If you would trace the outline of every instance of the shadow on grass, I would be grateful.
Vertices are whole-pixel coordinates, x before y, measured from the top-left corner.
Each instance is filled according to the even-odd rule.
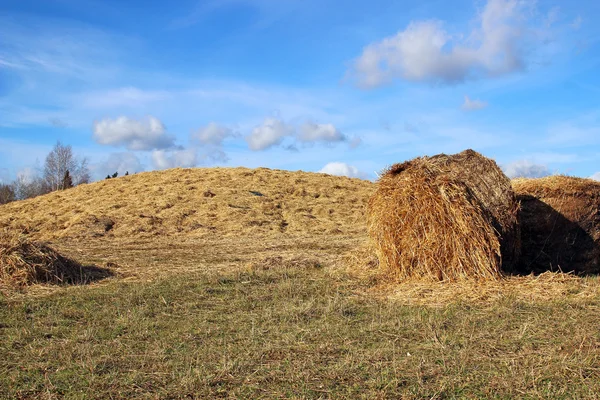
[[[64,285],[86,285],[115,276],[117,274],[112,269],[93,265],[79,265],[77,272],[74,271],[68,276],[63,277],[62,282],[48,282],[51,283],[56,283]]]
[[[517,275],[540,274],[546,272],[570,272],[581,276],[598,275],[600,271],[600,246],[580,224],[571,220],[554,208],[532,196],[522,195],[517,197],[521,204],[520,218],[521,232],[521,257],[517,269],[513,274]]]

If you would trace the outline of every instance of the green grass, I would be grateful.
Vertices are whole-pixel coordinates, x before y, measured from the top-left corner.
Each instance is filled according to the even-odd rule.
[[[531,305],[508,298],[487,304],[456,302],[440,308],[404,305],[357,294],[356,282],[332,277],[325,268],[284,269],[251,272],[190,274],[162,278],[155,282],[127,282],[116,280],[98,286],[65,288],[45,297],[24,297],[0,300],[0,398],[333,398],[595,398],[600,392],[600,299],[577,303],[560,301]]]

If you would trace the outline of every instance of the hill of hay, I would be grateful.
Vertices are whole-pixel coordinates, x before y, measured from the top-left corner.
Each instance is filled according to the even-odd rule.
[[[365,205],[376,186],[372,182],[322,174],[265,169],[229,168],[196,168],[149,172],[101,181],[27,200],[0,206],[0,227],[22,230],[35,239],[50,240],[65,238],[86,238],[103,237],[115,238],[166,235],[185,235],[189,236],[224,235],[335,234],[365,233]]]

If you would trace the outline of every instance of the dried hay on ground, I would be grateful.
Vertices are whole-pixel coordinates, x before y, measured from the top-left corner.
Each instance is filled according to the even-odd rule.
[[[517,217],[518,206],[509,180],[494,161],[470,150],[452,156],[442,155],[418,158],[389,168],[379,179],[377,191],[369,200],[368,215],[368,229],[383,270],[397,280],[416,278],[432,280],[455,280],[467,278],[484,279],[498,279],[503,271],[511,271],[519,255],[520,247]]]
[[[524,273],[540,273],[546,271],[565,271],[583,274],[600,273],[600,183],[592,180],[563,176],[552,176],[538,179],[518,179],[513,181],[513,186],[521,205],[520,216],[523,248],[519,270]]]
[[[313,256],[301,255],[297,255],[289,257],[285,257],[280,255],[270,255],[254,259],[247,263],[246,266],[247,270],[253,272],[257,271],[278,270],[306,270],[323,268],[322,262],[317,258]]]
[[[323,174],[275,170],[238,168],[193,168],[141,173],[79,186],[68,190],[55,192],[36,198],[0,206],[0,227],[25,230],[34,239],[51,240],[66,238],[88,239],[102,237],[110,239],[153,237],[171,235],[192,237],[261,235],[268,236],[307,234],[336,235],[363,234],[366,230],[364,217],[367,199],[375,189],[373,182]]]
[[[368,294],[396,301],[402,304],[446,307],[453,303],[492,303],[504,299],[511,301],[520,301],[529,304],[535,302],[553,302],[557,301],[580,302],[592,301],[600,296],[600,287],[596,278],[583,278],[564,273],[546,272],[540,275],[516,276],[507,276],[499,280],[476,281],[468,280],[457,282],[434,282],[412,281],[394,285],[380,285],[369,289]]]
[[[21,287],[37,283],[63,284],[68,283],[85,283],[92,280],[110,275],[109,271],[101,268],[93,267],[85,267],[73,260],[63,256],[47,245],[31,241],[28,237],[19,232],[10,232],[5,230],[0,232],[0,286],[13,287]]]

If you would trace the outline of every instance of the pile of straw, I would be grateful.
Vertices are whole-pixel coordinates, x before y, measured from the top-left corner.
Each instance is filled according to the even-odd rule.
[[[519,270],[524,273],[541,273],[545,271],[555,271],[574,272],[580,274],[595,274],[600,272],[600,183],[592,180],[563,176],[552,176],[538,179],[518,179],[513,181],[513,186],[521,205],[520,216],[523,248]]]
[[[46,245],[33,242],[24,235],[18,232],[10,232],[4,229],[0,234],[0,284],[10,286],[24,286],[36,283],[53,283],[57,284],[78,282],[82,276],[81,271],[82,266],[77,262],[65,257]]]
[[[466,278],[485,279],[498,279],[503,271],[512,271],[517,261],[520,250],[520,238],[517,218],[518,206],[509,180],[494,162],[471,149],[452,156],[442,155],[423,157],[390,167],[379,179],[377,192],[370,199],[368,209],[368,231],[383,271],[399,281],[414,278],[433,280],[458,280]]]

